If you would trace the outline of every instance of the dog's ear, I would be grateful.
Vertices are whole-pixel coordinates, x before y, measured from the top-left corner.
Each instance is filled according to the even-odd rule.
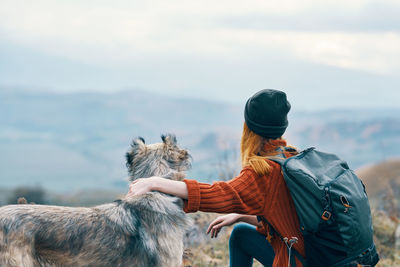
[[[142,152],[145,152],[146,148],[145,142],[144,138],[140,137],[134,139],[133,140],[131,144],[131,149],[126,154],[126,165],[129,166],[131,165],[136,155]]]
[[[139,136],[140,137],[138,137],[134,139],[133,140],[131,144],[131,147],[134,149],[144,149],[145,147],[145,142],[144,138]]]
[[[162,137],[161,138],[164,144],[166,144],[168,146],[176,146],[177,144],[177,140],[175,135],[173,134],[164,134],[160,136]]]

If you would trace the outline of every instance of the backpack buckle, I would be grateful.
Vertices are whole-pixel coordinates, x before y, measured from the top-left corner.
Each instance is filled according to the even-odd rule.
[[[321,218],[326,221],[328,221],[331,217],[332,213],[331,215],[331,212],[330,212],[326,210],[325,210],[322,215]]]

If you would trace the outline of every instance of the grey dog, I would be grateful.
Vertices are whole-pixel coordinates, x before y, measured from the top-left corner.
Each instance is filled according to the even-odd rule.
[[[182,209],[183,203],[181,199],[157,192],[152,192],[144,195],[127,198],[110,203],[89,208],[83,207],[76,208],[72,207],[37,205],[8,205],[0,208],[0,266],[22,266],[26,267],[47,266],[137,266],[141,267],[158,266],[181,266],[183,250],[183,239],[187,228],[190,224],[190,220],[186,217]],[[163,135],[161,143],[146,145],[143,138],[134,139],[129,150],[126,155],[127,165],[131,181],[141,177],[147,177],[155,175],[175,179],[181,179],[184,175],[184,171],[190,168],[190,156],[186,150],[178,148],[175,135]]]

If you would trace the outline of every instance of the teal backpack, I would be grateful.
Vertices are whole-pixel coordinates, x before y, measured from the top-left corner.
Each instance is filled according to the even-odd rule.
[[[373,229],[370,208],[365,188],[362,182],[354,173],[347,164],[335,155],[318,151],[313,148],[307,149],[292,157],[286,159],[283,150],[279,147],[280,155],[269,159],[280,164],[285,181],[294,202],[300,225],[300,230],[304,237],[306,258],[305,260],[298,252],[290,247],[297,242],[296,238],[289,239],[280,235],[265,218],[260,218],[268,224],[272,232],[278,235],[287,244],[289,255],[289,265],[295,266],[295,256],[307,267],[322,266],[340,267],[363,266],[375,266],[379,260],[373,240]],[[293,151],[293,148],[285,147],[285,151]]]

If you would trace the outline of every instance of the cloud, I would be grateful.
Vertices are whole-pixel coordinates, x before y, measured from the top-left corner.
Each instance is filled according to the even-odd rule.
[[[400,34],[392,32],[386,33],[362,33],[331,32],[323,33],[301,32],[296,31],[292,32],[268,31],[244,31],[235,35],[243,42],[249,46],[253,43],[257,44],[259,53],[261,48],[279,50],[285,53],[290,53],[292,56],[304,61],[347,69],[359,70],[378,74],[395,75],[399,73],[400,69]]]
[[[113,73],[108,84],[120,81],[145,87],[185,88],[202,88],[211,83],[226,88],[244,86],[249,83],[256,88],[265,81],[263,72],[281,70],[282,74],[267,78],[277,85],[285,84],[285,76],[296,76],[298,71],[291,66],[311,66],[310,71],[322,66],[327,70],[338,69],[393,78],[400,75],[400,21],[399,17],[400,5],[397,0],[339,0],[333,1],[307,0],[257,1],[207,0],[202,1],[160,0],[138,1],[125,0],[113,1],[99,0],[95,1],[73,0],[69,1],[41,0],[34,1],[2,0],[0,4],[0,42],[36,51],[50,59],[54,57],[60,62],[64,59],[76,66],[80,62],[87,71],[92,65],[106,73]],[[273,61],[274,67],[264,67]],[[226,73],[231,74],[236,77],[225,77]],[[287,68],[293,72],[286,73]],[[68,63],[68,68],[74,68]],[[60,66],[54,69],[64,69]]]
[[[275,31],[297,31],[320,32],[365,32],[400,31],[400,18],[398,15],[400,12],[400,3],[391,1],[358,1],[345,3],[341,1],[337,1],[333,3],[329,1],[319,1],[301,8],[295,4],[296,11],[289,14],[260,9],[256,10],[252,13],[248,13],[244,12],[237,15],[229,14],[225,16],[222,15],[217,18],[215,25],[223,26],[232,28]],[[303,3],[301,0],[296,3]]]

